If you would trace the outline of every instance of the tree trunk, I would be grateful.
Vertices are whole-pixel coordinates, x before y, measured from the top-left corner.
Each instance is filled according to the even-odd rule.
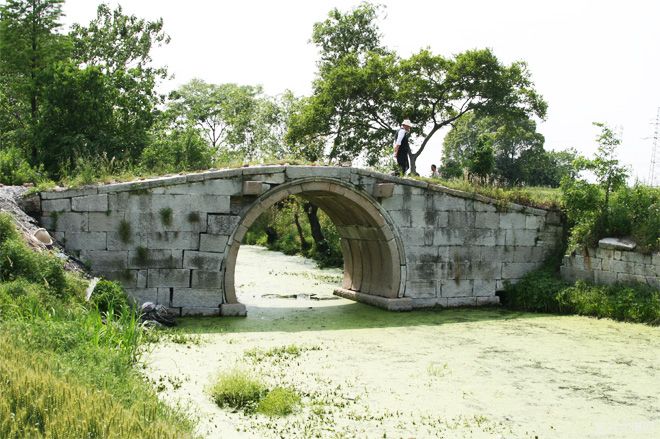
[[[298,212],[294,212],[294,221],[297,231],[299,235],[301,251],[303,255],[306,255],[307,251],[308,251],[310,246],[308,242],[306,240],[300,223],[299,218]]]
[[[328,244],[322,232],[321,226],[318,217],[318,207],[311,202],[307,202],[304,206],[307,217],[310,224],[311,232],[318,253],[325,254],[328,252],[329,248]]]

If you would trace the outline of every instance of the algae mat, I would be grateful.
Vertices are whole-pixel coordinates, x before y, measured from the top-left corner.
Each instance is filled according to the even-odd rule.
[[[319,270],[303,258],[286,256],[256,247],[242,246],[236,276],[240,300],[248,305],[248,318],[185,319],[178,331],[194,335],[173,337],[154,346],[145,356],[145,371],[167,402],[184,407],[198,420],[200,436],[213,437],[321,437],[578,438],[660,438],[660,332],[659,328],[579,317],[518,313],[495,309],[468,309],[391,313],[331,296],[332,287],[341,279],[341,270]],[[295,414],[279,419],[216,408],[206,390],[218,373],[239,367],[250,371],[270,384],[295,388],[303,397],[303,406]],[[296,346],[288,353],[278,347]]]

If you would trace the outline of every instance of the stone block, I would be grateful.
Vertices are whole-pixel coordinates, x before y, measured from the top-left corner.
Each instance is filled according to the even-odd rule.
[[[453,211],[449,211],[448,214],[448,226],[452,228],[475,228],[476,214],[477,213],[468,211],[467,212]]]
[[[128,251],[115,251],[93,250],[82,250],[80,254],[80,258],[84,263],[89,264],[94,272],[102,274],[107,271],[119,271],[128,268]]]
[[[505,245],[510,246],[536,246],[538,236],[536,230],[521,229],[516,228],[505,230]]]
[[[215,179],[211,180],[204,180],[196,182],[153,188],[150,193],[157,194],[167,194],[174,195],[179,194],[188,195],[192,194],[199,195],[221,195],[232,196],[241,194],[242,185],[240,181],[231,179]]]
[[[121,224],[125,217],[123,212],[117,212],[103,213],[93,212],[88,214],[88,228],[90,232],[95,231],[114,232],[118,232]]]
[[[497,290],[496,280],[492,278],[485,278],[483,279],[475,279],[473,282],[473,296],[493,296]]]
[[[390,216],[396,225],[400,227],[412,227],[412,215],[410,210],[393,210],[389,212]]]
[[[108,194],[99,194],[97,195],[90,195],[72,198],[72,211],[93,212],[104,212],[108,210]]]
[[[519,213],[501,213],[500,216],[500,228],[505,229],[525,229],[526,219],[526,215]]]
[[[249,175],[250,180],[256,181],[260,181],[272,185],[279,185],[285,183],[286,177],[284,172],[276,172],[272,173],[250,174]]]
[[[141,234],[131,233],[129,238],[127,242],[125,242],[123,237],[117,232],[105,232],[107,236],[107,250],[135,250],[139,247],[147,247],[147,239],[146,234]]]
[[[223,253],[192,251],[184,251],[183,266],[185,268],[207,271],[219,271],[222,265],[224,258],[224,253]]]
[[[434,245],[445,246],[465,245],[465,236],[466,232],[465,229],[453,228],[443,228],[435,231],[433,241]]]
[[[147,246],[150,250],[165,249],[199,249],[199,233],[195,232],[164,231],[162,232],[156,232],[147,234]]]
[[[42,200],[46,200],[66,198],[70,198],[79,196],[92,195],[98,193],[98,188],[94,186],[90,186],[77,189],[56,190],[50,191],[45,191],[40,193]]]
[[[394,190],[394,183],[378,183],[373,186],[373,196],[377,198],[388,198],[393,196]]]
[[[404,209],[406,203],[402,196],[392,196],[394,197],[382,199],[380,203],[383,208],[388,211],[396,210],[400,210]]]
[[[145,288],[147,287],[148,275],[148,270],[138,270],[137,273],[137,277],[136,281],[137,285],[137,288]]]
[[[182,260],[180,251],[178,252],[170,250],[159,250],[144,248],[136,250],[130,250],[128,253],[128,258],[129,268],[138,269],[156,269],[160,268],[165,269],[174,269],[182,267]]]
[[[432,229],[429,230],[421,228],[401,227],[400,229],[401,237],[402,241],[407,245],[414,245],[416,246],[433,245],[433,240],[431,235],[431,241],[432,242],[428,243],[428,231],[432,232]]]
[[[181,316],[202,316],[206,317],[219,316],[221,312],[220,307],[181,307]]]
[[[636,245],[634,241],[628,239],[614,238],[602,238],[598,243],[599,248],[606,249],[626,251],[631,251],[635,249]]]
[[[223,284],[223,277],[222,272],[218,271],[210,271],[192,270],[192,276],[191,287],[195,288],[210,289],[217,288],[221,288]]]
[[[67,211],[71,211],[71,200],[67,198],[62,199],[44,200],[41,203],[41,209],[44,213],[58,211],[56,212]]]
[[[207,232],[213,234],[230,236],[240,221],[240,217],[235,215],[208,215],[207,222],[208,220],[208,227]]]
[[[89,222],[88,213],[82,213],[64,212],[51,215],[50,217],[42,217],[42,221],[45,219],[46,228],[53,231],[76,232],[81,232],[88,231],[88,226]]]
[[[187,308],[209,308],[213,307],[218,308],[222,302],[222,290],[218,288],[212,289],[184,288],[176,288],[175,287],[171,306]]]
[[[155,287],[190,287],[191,271],[187,269],[148,269],[148,287],[152,288]]]
[[[286,173],[287,179],[292,180],[300,179],[310,177],[325,177],[350,179],[351,173],[350,168],[344,168],[320,166],[286,166]]]
[[[107,245],[106,232],[70,232],[66,234],[66,246],[67,250],[107,250]]]
[[[407,288],[407,296],[414,299],[419,298],[435,298],[437,295],[436,285],[437,281],[434,279],[427,279],[418,276],[418,279],[425,279],[425,280],[414,281],[410,282]]]
[[[249,195],[256,196],[260,195],[270,189],[269,185],[260,181],[242,181],[242,189],[241,191],[242,195]]]
[[[434,195],[434,200],[433,204],[436,210],[443,211],[466,211],[466,200],[462,198],[457,197],[444,194]]]
[[[224,252],[228,242],[228,235],[204,234],[200,234],[200,238],[199,251]]]
[[[227,303],[220,304],[220,316],[246,316],[247,312],[246,308],[244,304],[236,303],[231,304]]]
[[[447,306],[450,307],[473,306],[476,306],[477,302],[475,297],[447,297]]]
[[[524,275],[536,269],[540,265],[538,262],[528,263],[502,263],[502,279],[518,279],[524,277]]]
[[[476,297],[476,305],[479,306],[498,305],[500,302],[500,298],[497,296],[493,295],[493,296]]]
[[[473,296],[473,285],[472,281],[468,280],[462,280],[458,281],[453,279],[443,279],[440,286],[441,290],[441,296],[448,298]]]
[[[533,215],[526,215],[525,222],[525,228],[531,230],[538,230],[541,226],[543,222],[543,220],[541,217]]]
[[[490,229],[473,229],[470,238],[470,244],[476,246],[480,246],[493,247],[497,245],[497,237],[496,230]]]
[[[495,212],[477,212],[475,215],[475,228],[495,229],[499,229],[500,214]]]

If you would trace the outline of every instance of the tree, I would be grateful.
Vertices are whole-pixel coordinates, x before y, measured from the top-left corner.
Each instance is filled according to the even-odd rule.
[[[169,43],[169,36],[164,32],[162,18],[153,22],[138,18],[134,15],[125,15],[120,5],[112,11],[105,3],[98,6],[96,18],[86,26],[74,24],[70,33],[73,43],[73,61],[83,68],[89,66],[98,68],[101,73],[107,77],[109,84],[117,91],[112,102],[115,122],[115,134],[122,147],[122,158],[137,158],[148,141],[148,133],[155,120],[157,104],[163,100],[156,90],[157,81],[167,77],[166,68],[152,66],[151,50],[156,46]]]
[[[435,133],[473,111],[486,115],[545,116],[546,104],[534,89],[526,65],[520,61],[505,67],[488,49],[467,51],[449,59],[435,54],[426,48],[407,59],[401,59],[380,44],[380,36],[375,20],[378,16],[376,7],[368,3],[364,3],[346,14],[333,10],[326,21],[315,25],[312,41],[319,47],[321,59],[313,94],[292,120],[288,136],[289,141],[303,143],[321,138],[329,143],[328,158],[343,160],[362,155],[370,165],[391,153],[394,130],[403,118],[410,118],[416,125],[412,132],[422,141],[416,152],[410,152],[411,172],[416,172],[415,162]]]
[[[3,90],[0,97],[4,122],[2,128],[2,132],[15,132],[11,139],[27,149],[33,166],[37,161],[37,145],[32,138],[36,130],[44,85],[42,73],[55,62],[65,58],[67,50],[66,38],[56,33],[61,26],[62,8],[63,0],[7,0],[5,4],[0,6],[0,82]]]
[[[445,137],[443,145],[444,161],[453,161],[461,164],[467,168],[466,159],[478,147],[481,137],[489,138],[494,151],[495,159],[494,175],[498,180],[510,184],[534,184],[531,180],[539,181],[531,171],[541,161],[546,165],[550,165],[550,158],[543,149],[544,137],[536,131],[536,123],[528,117],[511,117],[507,115],[493,116],[484,116],[474,113],[465,116],[456,122],[451,130]]]
[[[491,140],[487,136],[482,136],[478,141],[477,147],[472,151],[468,157],[468,166],[467,166],[470,178],[472,179],[476,177],[483,183],[487,182],[488,178],[493,172],[495,168],[495,158]]]

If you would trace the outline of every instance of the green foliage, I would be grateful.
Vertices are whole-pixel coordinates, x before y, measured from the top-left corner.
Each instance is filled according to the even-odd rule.
[[[31,167],[28,161],[21,150],[15,147],[11,147],[4,149],[0,149],[0,183],[7,185],[21,185],[25,183],[31,183],[38,184],[42,179],[41,172]]]
[[[501,297],[503,305],[512,309],[528,311],[573,314],[610,318],[618,320],[656,325],[660,324],[660,291],[644,284],[617,285],[594,285],[581,281],[571,285],[561,280],[555,273],[548,269],[543,269],[528,274],[515,285],[508,285],[506,291]]]
[[[634,237],[641,251],[648,253],[660,249],[660,190],[639,185],[632,188],[626,186],[627,169],[619,164],[615,156],[620,141],[608,127],[602,124],[594,124],[602,130],[597,139],[599,146],[594,159],[590,160],[580,157],[574,161],[575,173],[584,170],[591,170],[595,175],[598,183],[592,183],[583,178],[564,178],[561,185],[562,193],[562,203],[571,227],[569,242],[569,251],[581,245],[595,247],[599,239],[609,236],[616,237]]]
[[[382,45],[377,24],[378,8],[370,3],[363,3],[352,10],[344,13],[333,9],[325,21],[315,24],[312,41],[320,50],[319,70],[312,97],[303,100],[292,115],[288,126],[287,141],[294,145],[311,144],[322,139],[331,146],[328,158],[340,161],[362,156],[370,166],[382,163],[390,155],[394,129],[406,117],[411,119],[417,126],[412,130],[422,143],[411,156],[411,171],[415,173],[415,161],[436,132],[473,111],[489,114],[545,115],[546,104],[534,90],[526,65],[520,61],[505,67],[488,49],[466,51],[448,59],[424,49],[406,59],[401,59]]]
[[[66,290],[66,282],[62,262],[55,257],[48,254],[37,253],[28,248],[21,240],[9,234],[5,234],[5,240],[0,243],[0,282],[12,281],[17,279],[22,278],[34,283],[44,285],[53,296],[57,297],[63,297]],[[2,219],[3,222],[8,220]]]
[[[126,244],[130,242],[131,240],[131,226],[130,224],[127,220],[123,219],[120,222],[118,232],[121,242],[122,242]]]
[[[166,207],[167,208],[162,208],[159,210],[159,214],[161,221],[162,225],[166,226],[170,226],[172,224],[173,212],[172,208]]]
[[[304,210],[304,204],[293,196],[282,202],[278,203],[262,215],[253,223],[244,239],[245,243],[265,246],[272,250],[281,252],[289,255],[298,254],[314,259],[320,267],[341,267],[343,263],[340,238],[335,226],[326,214],[319,210],[317,215],[324,238],[323,248],[317,245],[313,238],[308,216]]]
[[[141,152],[140,166],[148,171],[160,173],[169,173],[207,169],[213,165],[213,150],[209,148],[205,141],[197,130],[190,127],[166,131],[159,125],[152,135],[151,143]]]
[[[285,416],[291,414],[301,403],[300,395],[292,389],[281,387],[276,387],[269,392],[268,392],[264,398],[260,400],[257,406],[256,411],[267,416],[273,417],[278,416]]]
[[[470,176],[477,176],[481,181],[485,181],[493,172],[495,168],[495,160],[494,151],[490,141],[484,138],[481,138],[477,146],[470,154],[468,158],[467,167]]]
[[[95,287],[90,298],[91,303],[99,312],[107,314],[107,313],[111,312],[118,315],[124,311],[128,311],[130,309],[128,298],[121,285],[115,282],[106,280],[99,280]]]
[[[237,369],[221,375],[211,389],[210,392],[216,404],[223,408],[225,406],[237,409],[242,409],[250,411],[255,409],[260,399],[266,394],[267,389],[263,382],[253,377],[249,373]]]

